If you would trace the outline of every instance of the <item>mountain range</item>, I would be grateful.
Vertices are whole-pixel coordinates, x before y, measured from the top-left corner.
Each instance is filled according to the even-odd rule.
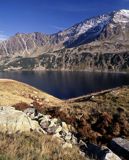
[[[0,66],[0,70],[72,70],[107,71],[129,71],[129,10],[121,9],[123,10],[116,11],[91,18],[85,20],[81,22],[76,24],[69,28],[63,31],[50,35],[37,32],[27,34],[23,33],[17,33],[13,36],[5,40],[0,42],[0,59],[1,61]]]

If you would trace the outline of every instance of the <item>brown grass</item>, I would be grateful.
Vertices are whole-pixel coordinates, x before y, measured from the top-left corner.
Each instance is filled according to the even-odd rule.
[[[67,148],[63,149],[61,145],[56,139],[52,139],[52,137],[50,136],[44,135],[26,134],[10,135],[0,134],[0,160],[42,160],[88,160],[88,159],[81,156],[78,149],[75,147],[71,148],[73,149]]]
[[[83,97],[78,98],[74,99],[66,101],[65,102],[65,107],[60,107],[62,106],[55,108],[56,107],[51,107],[43,111],[45,113],[50,114],[54,117],[57,117],[71,125],[75,127],[77,134],[78,137],[87,141],[91,141],[95,143],[104,144],[105,144],[109,143],[112,138],[120,136],[123,136],[129,139],[129,88],[128,86],[111,90],[108,92],[99,93],[94,96],[88,97],[88,99]]]
[[[17,81],[5,79],[0,79],[0,105],[14,105],[14,104],[23,102],[29,104],[33,102],[35,100],[41,102],[45,105],[47,105],[45,104],[52,106],[50,105],[56,104],[54,105],[61,103],[62,101],[48,94],[28,85]]]
[[[100,94],[96,94],[93,96],[89,96],[88,99],[84,97],[80,97],[75,100],[70,100],[62,101],[56,98],[38,90],[28,85],[19,82],[6,80],[0,82],[0,105],[13,105],[17,109],[22,110],[29,106],[30,103],[33,103],[36,108],[41,112],[46,114],[50,114],[54,117],[59,118],[64,121],[70,124],[76,128],[77,135],[78,137],[87,141],[90,141],[101,144],[103,143],[105,144],[109,142],[113,137],[120,136],[125,136],[128,140],[129,138],[129,87],[124,87],[116,89],[111,90],[108,92],[104,92]],[[57,160],[61,154],[64,158],[65,156],[60,149]],[[48,140],[44,146],[51,145]],[[31,146],[27,151],[28,155],[31,151]],[[69,157],[73,156],[72,150],[69,154]],[[19,140],[17,136],[17,145],[20,139]],[[35,152],[39,154],[38,150]],[[51,160],[51,157],[47,158]],[[19,152],[18,150],[17,148],[17,152]],[[23,150],[24,153],[24,147]],[[52,151],[52,149],[49,150]]]

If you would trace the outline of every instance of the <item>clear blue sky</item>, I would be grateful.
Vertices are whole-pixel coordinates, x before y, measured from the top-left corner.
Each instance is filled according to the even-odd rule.
[[[129,0],[0,0],[0,39],[3,39],[18,32],[27,33],[36,31],[46,33],[54,33],[64,29],[71,26],[76,23],[81,21],[87,18],[115,10],[124,9],[129,9]]]

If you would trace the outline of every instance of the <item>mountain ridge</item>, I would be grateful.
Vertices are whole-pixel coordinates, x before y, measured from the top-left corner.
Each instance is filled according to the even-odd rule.
[[[16,34],[7,40],[0,43],[0,56],[1,62],[0,69],[3,70],[13,69],[28,70],[38,70],[38,67],[40,70],[47,69],[51,69],[86,70],[103,70],[108,70],[119,71],[123,70],[127,71],[129,67],[129,61],[128,63],[129,55],[128,53],[129,49],[129,10],[123,10],[115,11],[88,19],[74,25],[63,31],[48,35],[49,34],[44,34],[39,32],[29,33],[28,34],[24,33],[23,34],[19,33]],[[24,60],[23,65],[28,63],[24,61],[26,58],[29,59],[29,63],[34,64],[29,68],[27,64],[25,69],[20,63]],[[114,59],[111,60],[115,53],[117,57],[119,57],[115,59],[116,64],[108,61],[114,61]],[[87,66],[89,58],[92,59],[91,64]],[[84,54],[85,60],[81,60]],[[122,56],[125,52],[127,56]],[[98,63],[96,59],[99,59],[99,65]],[[102,56],[106,54],[106,58]],[[76,65],[76,61],[80,65]],[[58,64],[61,62],[63,65]],[[87,58],[87,52],[89,56]]]

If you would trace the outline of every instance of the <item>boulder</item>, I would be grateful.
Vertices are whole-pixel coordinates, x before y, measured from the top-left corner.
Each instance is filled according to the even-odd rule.
[[[78,142],[77,138],[73,135],[72,134],[72,139],[71,140],[73,144],[77,145],[78,143]]]
[[[61,125],[60,127],[59,125],[55,132],[56,133],[61,133],[62,129]]]
[[[103,157],[102,155],[101,160],[122,160],[108,148],[104,146],[103,148],[102,146]]]
[[[40,113],[37,114],[40,115],[39,117],[38,115],[38,119],[37,119],[39,123],[41,123],[45,121],[47,121],[51,122],[51,116],[49,115],[44,115]],[[41,115],[42,115],[43,116],[41,116]]]
[[[24,110],[24,113],[30,117],[31,119],[35,119],[38,115],[38,111],[34,108],[28,108]]]
[[[69,142],[72,138],[72,134],[70,132],[68,133],[67,133],[65,137],[65,141]]]
[[[57,125],[58,125],[58,119],[54,118],[53,119],[49,119],[49,120],[51,123],[50,122],[50,127]]]
[[[91,143],[86,143],[82,141],[80,142],[79,143],[80,148],[83,153],[86,153],[86,155],[90,155],[88,156],[96,159],[99,160],[121,160],[119,157],[108,148],[105,146],[100,147],[95,144]]]
[[[50,123],[50,121],[41,121],[40,124],[41,128],[45,130],[49,127]]]
[[[24,110],[24,113],[28,116],[33,120],[41,121],[43,116],[44,115],[40,113],[37,111],[38,110],[33,107],[29,108],[28,108]]]
[[[46,132],[49,134],[55,134],[57,129],[57,126],[53,126],[48,128],[47,128]]]
[[[68,132],[69,132],[68,125],[64,122],[62,122],[62,127],[63,131]]]
[[[35,108],[26,108],[28,109],[24,110],[25,114],[31,118],[33,120],[37,120],[37,121],[42,129],[48,134],[54,135],[52,136],[54,137],[58,137],[61,141],[73,144],[77,144],[77,138],[73,135],[72,134],[70,131],[69,127],[71,127],[70,125],[68,126],[65,122],[61,122],[60,120],[56,118],[52,118],[50,115],[44,115],[40,113],[39,114]]]
[[[24,112],[17,110],[15,110],[15,108],[7,106],[3,107],[0,107],[0,131],[3,132],[15,133],[16,132],[29,132],[33,130],[40,132],[40,131],[44,132],[43,131],[39,125],[37,121],[33,120],[30,119]]]
[[[126,159],[129,159],[129,141],[123,138],[117,137],[119,138],[116,138],[112,139],[112,140],[109,147],[110,147],[110,149],[116,153],[118,155]]]

